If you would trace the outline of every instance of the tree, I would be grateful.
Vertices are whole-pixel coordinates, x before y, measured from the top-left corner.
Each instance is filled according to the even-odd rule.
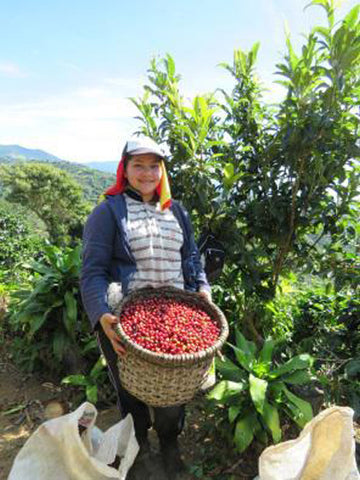
[[[31,229],[31,224],[26,216],[18,212],[14,212],[13,206],[2,201],[0,204],[0,270],[4,271],[8,271],[7,276],[17,274],[15,266],[21,261],[26,261],[33,257],[42,247],[42,239],[34,234]]]
[[[186,104],[179,91],[179,77],[176,73],[173,59],[169,55],[159,61],[152,60],[144,97],[132,100],[140,112],[141,132],[169,145],[171,153],[170,168],[173,180],[173,190],[191,212],[200,228],[210,230],[225,243],[228,266],[225,288],[234,292],[238,299],[242,298],[242,315],[246,332],[261,342],[261,324],[264,304],[275,295],[280,276],[296,265],[311,265],[312,256],[319,252],[321,238],[326,238],[328,245],[338,235],[344,217],[351,214],[355,204],[358,182],[354,158],[358,156],[358,119],[355,113],[359,83],[360,38],[358,16],[360,6],[354,7],[338,25],[334,22],[334,0],[313,0],[312,5],[319,5],[326,11],[328,26],[315,27],[306,38],[301,54],[295,53],[288,34],[286,39],[287,51],[283,63],[277,65],[280,81],[288,91],[285,100],[276,106],[265,105],[261,99],[261,90],[254,73],[258,43],[247,53],[236,49],[232,65],[223,64],[233,77],[235,84],[231,93],[221,90],[222,98],[209,95],[195,97],[191,105]]]
[[[81,237],[81,226],[87,213],[90,209],[83,199],[82,189],[78,183],[73,180],[69,174],[50,165],[33,162],[28,163],[2,166],[0,172],[0,179],[5,189],[6,199],[10,202],[21,204],[38,215],[47,227],[51,242],[58,244],[68,241],[70,237]]]

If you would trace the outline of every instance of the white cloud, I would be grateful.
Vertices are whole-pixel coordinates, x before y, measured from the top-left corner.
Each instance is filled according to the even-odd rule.
[[[43,96],[40,100],[21,103],[8,103],[0,104],[0,144],[18,144],[30,148],[39,148],[66,160],[82,162],[89,161],[113,160],[119,158],[124,141],[139,128],[139,122],[133,118],[139,113],[129,99],[125,97],[123,87],[119,95],[119,85],[125,85],[132,88],[129,96],[138,96],[142,94],[142,82],[113,77],[95,86],[84,86],[68,93],[50,96]],[[192,84],[181,82],[181,91],[186,99],[221,86],[231,91],[233,81],[229,75],[215,68],[213,74],[205,76],[205,81],[198,80]],[[271,90],[265,94],[266,101],[276,101],[281,95],[281,87],[275,84],[271,84],[270,75],[265,83]]]
[[[261,89],[262,87],[262,98],[265,103],[270,104],[278,103],[282,101],[285,97],[287,91],[284,86],[274,82],[280,80],[284,80],[281,76],[273,74],[266,72],[259,78]]]
[[[3,62],[5,63],[0,63],[0,76],[4,76],[14,78],[22,78],[28,76],[24,73],[26,72],[21,71],[20,67],[15,64],[11,63]]]
[[[105,88],[99,87],[82,87],[84,88],[80,88],[75,92],[75,96],[84,97],[84,98],[93,99],[97,99],[107,97],[108,93]]]
[[[39,148],[67,160],[82,161],[95,161],[116,159],[119,155],[124,141],[139,126],[132,118],[138,113],[131,102],[110,89],[100,88],[82,88],[70,93],[44,98],[36,102],[31,102],[20,104],[0,105],[0,144],[18,144],[31,148]]]
[[[137,97],[142,95],[142,85],[146,82],[146,78],[109,77],[94,85],[84,85],[70,92],[61,92],[56,95],[43,95],[40,99],[19,103],[5,101],[0,107],[0,144],[17,144],[30,148],[39,148],[66,160],[82,162],[89,161],[113,160],[119,158],[124,141],[139,128],[139,122],[133,119],[139,112],[127,97]],[[214,67],[212,71],[206,72],[191,82],[181,81],[180,89],[185,99],[193,98],[197,94],[211,91],[220,86],[231,92],[234,80],[223,69]],[[270,74],[261,80],[271,90],[265,94],[266,101],[276,101],[281,94],[281,87],[271,83]],[[1,69],[6,64],[0,64],[0,72],[5,71],[13,74],[21,72],[14,66]]]
[[[286,94],[286,89],[281,85],[276,83],[272,83],[269,85],[265,85],[265,89],[262,93],[262,97],[264,102],[268,104],[272,104],[279,103],[285,98]]]
[[[142,74],[142,76],[132,78],[130,77],[109,77],[104,79],[104,84],[117,87],[121,87],[133,91],[135,85],[143,85],[147,80],[146,76]]]

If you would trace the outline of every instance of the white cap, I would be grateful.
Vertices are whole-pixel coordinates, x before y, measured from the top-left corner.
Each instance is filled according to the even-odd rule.
[[[151,153],[157,155],[162,158],[166,157],[164,149],[160,147],[157,143],[150,138],[146,137],[135,137],[127,141],[124,149],[123,154],[137,155],[142,154]]]

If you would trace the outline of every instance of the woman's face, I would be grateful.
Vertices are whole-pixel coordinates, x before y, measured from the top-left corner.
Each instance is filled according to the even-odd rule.
[[[138,155],[134,155],[128,160],[125,171],[125,177],[131,186],[140,193],[144,201],[149,201],[153,198],[154,192],[160,181],[161,177],[160,158],[154,154],[140,154]]]

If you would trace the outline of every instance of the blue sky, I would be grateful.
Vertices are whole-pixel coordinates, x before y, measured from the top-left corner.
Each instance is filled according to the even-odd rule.
[[[138,124],[133,118],[137,112],[127,97],[141,95],[150,58],[170,53],[174,58],[178,73],[182,74],[181,91],[188,98],[220,87],[231,89],[232,81],[228,74],[217,65],[221,62],[231,62],[234,48],[248,50],[256,41],[260,41],[257,73],[268,89],[267,101],[280,99],[282,88],[273,83],[275,66],[284,51],[284,26],[287,21],[294,44],[301,46],[301,33],[307,33],[313,25],[325,22],[325,14],[319,6],[303,10],[310,0],[134,0],[130,1],[114,0],[21,0],[0,0],[2,19],[0,33],[0,144],[17,144],[30,148],[40,148],[67,160],[80,161],[117,160],[125,139],[136,129]],[[359,2],[353,0],[343,1],[339,13],[340,17]]]

